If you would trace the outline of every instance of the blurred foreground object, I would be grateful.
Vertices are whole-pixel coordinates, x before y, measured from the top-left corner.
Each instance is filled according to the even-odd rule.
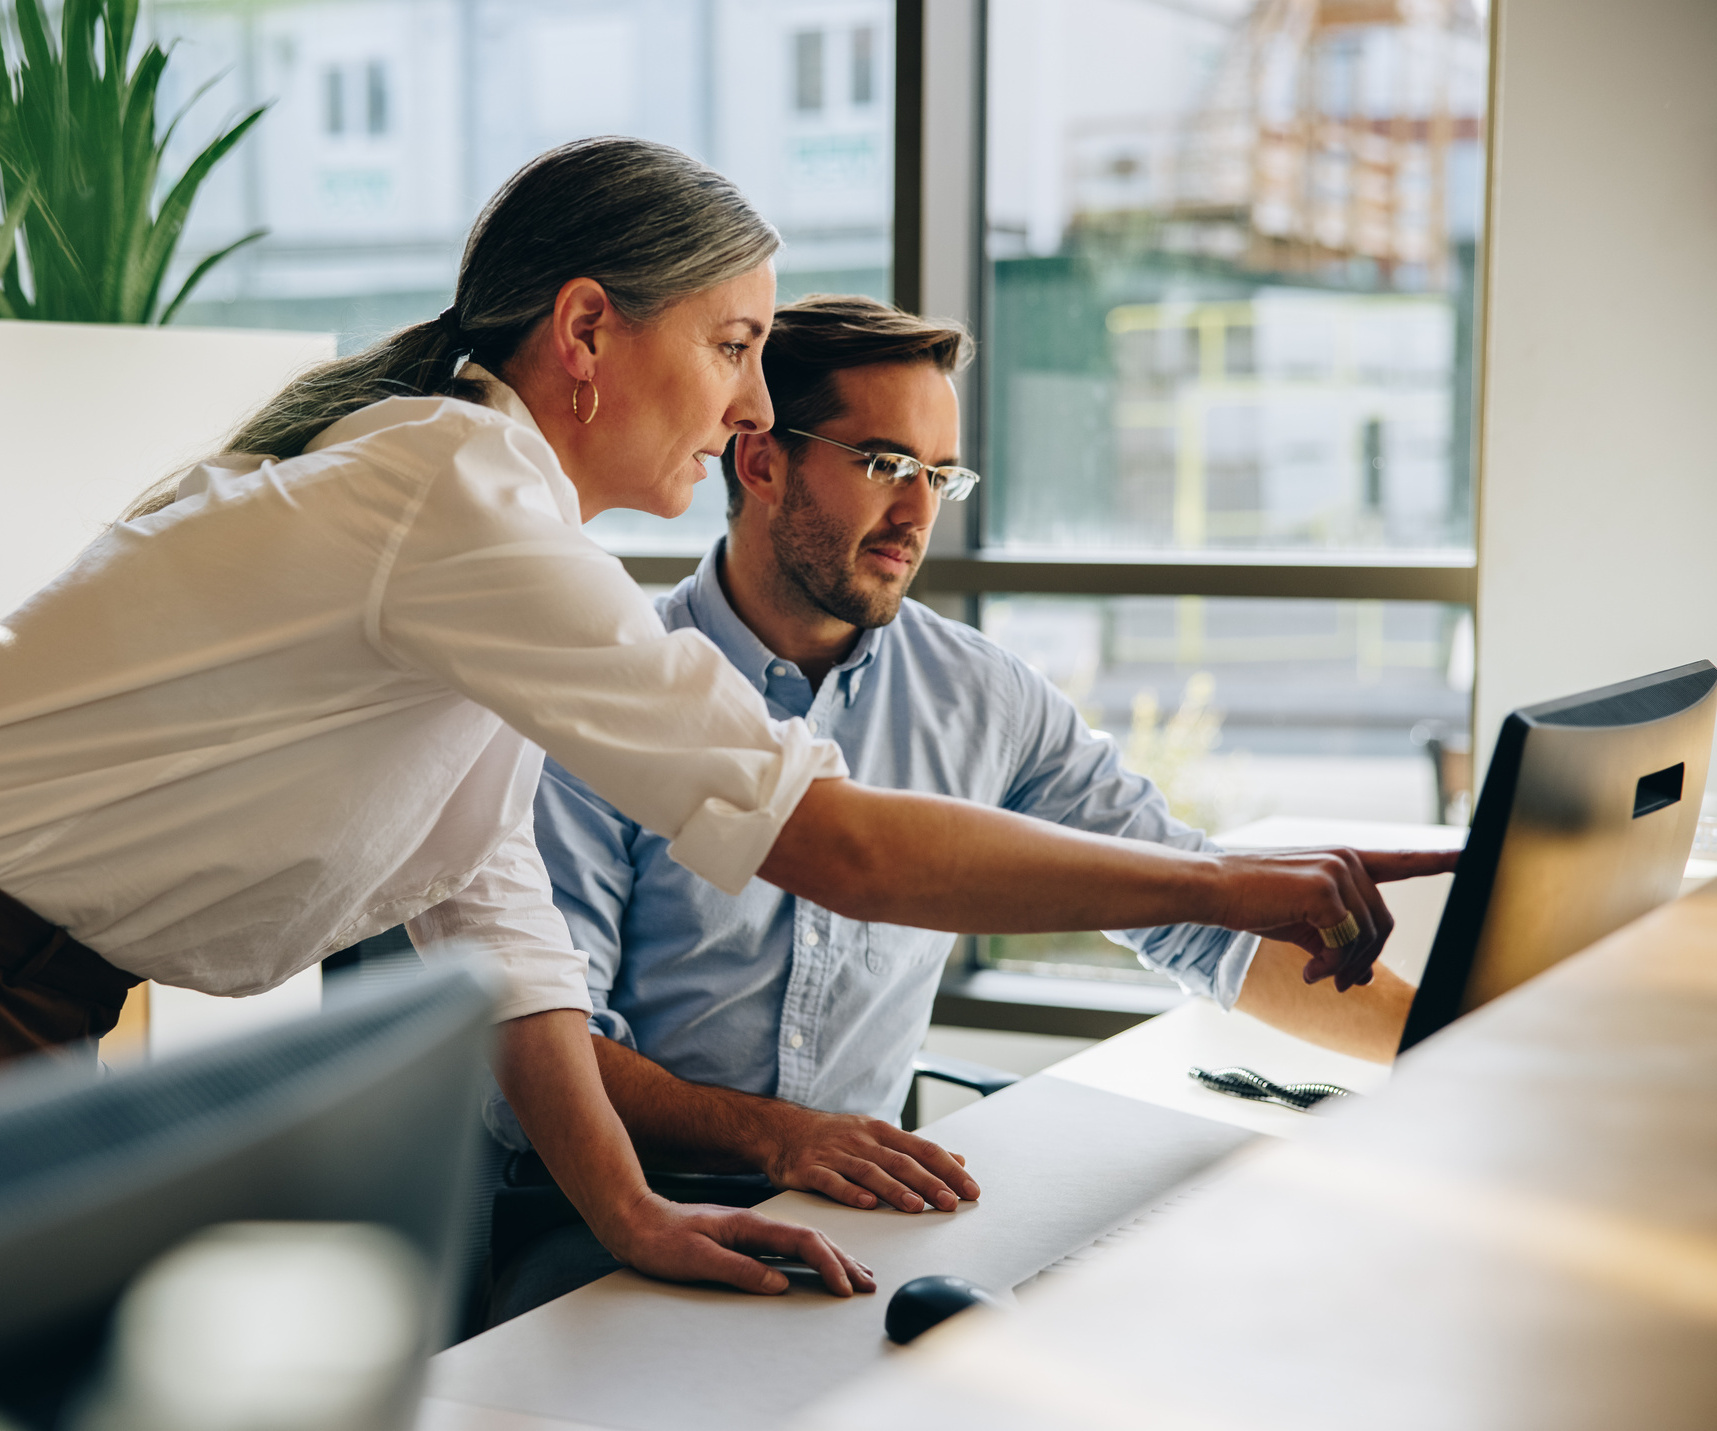
[[[0,1362],[0,1410],[35,1428],[57,1426],[67,1397],[84,1383],[117,1299],[144,1267],[197,1232],[216,1224],[252,1219],[383,1224],[409,1241],[431,1271],[421,1324],[432,1347],[442,1345],[456,1320],[474,1243],[487,1238],[473,1198],[480,1087],[494,1001],[490,990],[462,970],[440,970],[405,984],[340,1001],[325,1012],[103,1078],[50,1058],[29,1060],[0,1078]]]
[[[119,1305],[104,1373],[90,1402],[73,1423],[77,1431],[390,1431],[411,1422],[426,1344],[426,1316],[432,1280],[426,1260],[399,1233],[368,1223],[229,1223],[199,1233],[143,1271]]]

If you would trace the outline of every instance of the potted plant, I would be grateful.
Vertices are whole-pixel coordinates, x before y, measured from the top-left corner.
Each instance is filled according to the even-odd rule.
[[[260,106],[223,130],[168,187],[163,181],[161,162],[184,110],[165,126],[157,124],[156,99],[169,54],[153,42],[142,47],[131,62],[139,0],[65,0],[58,47],[50,35],[44,0],[18,0],[15,12],[23,55],[14,69],[0,45],[0,232],[0,318],[99,323],[166,324],[210,268],[267,231],[255,230],[202,260],[164,305],[162,287],[196,194],[210,172],[262,118]]]
[[[0,618],[62,567],[146,486],[215,448],[238,421],[308,363],[334,355],[328,335],[164,327],[198,283],[218,263],[265,232],[248,233],[205,258],[170,292],[166,282],[188,214],[204,180],[262,119],[259,107],[226,126],[177,176],[164,173],[164,153],[183,112],[162,124],[155,105],[170,53],[159,45],[137,43],[138,0],[65,0],[56,42],[43,0],[16,0],[17,53],[9,54],[0,33],[0,498],[8,517],[0,526]]]

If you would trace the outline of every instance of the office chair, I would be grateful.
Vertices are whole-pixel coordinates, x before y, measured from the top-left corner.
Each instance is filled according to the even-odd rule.
[[[902,1110],[902,1126],[910,1132],[918,1127],[918,1079],[926,1077],[973,1090],[985,1098],[1019,1081],[1021,1076],[973,1061],[921,1050],[913,1061],[914,1077]]]

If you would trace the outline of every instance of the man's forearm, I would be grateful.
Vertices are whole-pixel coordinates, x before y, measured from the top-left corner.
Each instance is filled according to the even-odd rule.
[[[1388,1063],[1394,1058],[1415,989],[1381,964],[1374,966],[1372,982],[1338,993],[1329,981],[1308,985],[1301,976],[1306,956],[1298,947],[1266,940],[1261,943],[1234,1007],[1298,1038],[1373,1062]]]
[[[910,1213],[935,1208],[950,1212],[961,1199],[977,1199],[981,1190],[957,1154],[869,1115],[821,1112],[779,1099],[684,1081],[626,1047],[598,1037],[594,1042],[606,1089],[631,1134],[640,1157],[652,1167],[717,1172],[758,1169],[777,1186],[821,1193],[853,1207],[867,1208],[885,1204]]]
[[[776,1100],[721,1087],[703,1085],[680,1079],[649,1059],[612,1040],[598,1036],[592,1040],[605,1089],[643,1162],[654,1168],[704,1172],[754,1171],[760,1168],[760,1150]]]

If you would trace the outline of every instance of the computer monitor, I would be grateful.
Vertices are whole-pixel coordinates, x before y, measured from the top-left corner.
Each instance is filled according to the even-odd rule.
[[[238,1219],[375,1222],[395,1228],[422,1251],[439,1284],[425,1333],[437,1345],[455,1310],[479,1120],[481,1078],[494,1000],[467,972],[448,970],[356,997],[318,1015],[104,1077],[46,1056],[0,1079],[0,1409],[37,1425],[97,1349],[105,1319],[128,1281],[152,1259],[204,1226]]]
[[[1399,1046],[1403,1052],[1458,1018],[1677,895],[1695,833],[1707,775],[1717,703],[1717,667],[1702,661],[1513,712],[1503,722],[1465,849]]]

